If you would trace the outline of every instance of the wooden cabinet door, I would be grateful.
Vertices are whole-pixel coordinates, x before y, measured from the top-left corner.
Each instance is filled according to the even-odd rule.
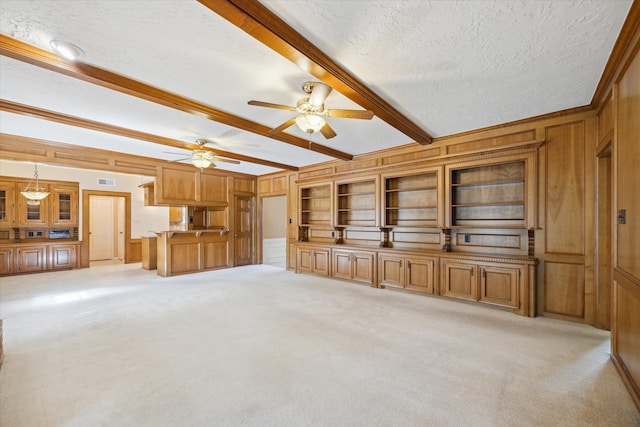
[[[481,302],[495,304],[515,308],[519,307],[519,292],[520,268],[509,268],[486,266],[481,266],[481,277],[480,294],[479,298]]]
[[[404,261],[402,257],[387,255],[380,255],[378,260],[379,266],[379,273],[380,285],[404,288]]]
[[[45,246],[30,246],[28,247],[21,247],[17,249],[17,255],[16,259],[17,263],[17,272],[21,273],[28,272],[44,271],[46,268],[46,255]]]
[[[51,195],[40,201],[40,203],[36,205],[27,203],[28,200],[22,195],[18,195],[16,198],[17,203],[18,221],[18,226],[48,226],[48,220],[49,204]],[[48,186],[40,184],[40,187],[48,191]]]
[[[157,204],[172,205],[188,205],[193,204],[200,189],[199,174],[197,171],[190,171],[173,169],[161,167],[158,170],[157,181],[154,186],[155,201]]]
[[[15,214],[15,183],[12,181],[0,181],[0,227],[14,227],[16,215]],[[20,197],[24,197],[21,194]]]
[[[352,256],[352,280],[366,283],[373,284],[375,280],[375,255],[371,253],[354,253]]]
[[[297,262],[296,265],[296,273],[312,273],[312,255],[313,251],[311,248],[303,247],[298,247],[296,257]]]
[[[312,252],[312,273],[328,276],[330,275],[330,257],[328,249],[314,249]]]
[[[49,245],[49,269],[55,270],[58,269],[68,269],[75,268],[77,264],[77,244],[61,244],[59,245]]]
[[[51,224],[55,226],[62,225],[77,226],[78,222],[78,188],[69,186],[50,185],[51,196],[49,196],[51,199]]]
[[[428,293],[434,293],[433,279],[434,265],[434,260],[423,258],[409,258],[405,260],[406,276],[406,281],[405,285],[407,289]]]
[[[442,261],[442,276],[443,280],[441,286],[441,294],[445,296],[473,300],[477,300],[477,266],[475,265],[456,262]]]
[[[198,201],[202,204],[222,204],[226,205],[228,201],[228,190],[227,177],[225,176],[214,175],[203,173],[200,179],[200,192]]]
[[[352,255],[350,252],[333,250],[333,265],[332,276],[338,278],[351,279],[353,275],[352,270]]]
[[[0,249],[0,275],[5,275],[14,273],[14,252],[15,248],[11,247],[4,247]]]
[[[202,244],[204,253],[203,256],[203,269],[207,270],[220,268],[229,267],[229,258],[228,241],[222,237],[218,242],[207,242]]]
[[[169,252],[168,257],[170,260],[169,264],[170,268],[168,275],[180,274],[197,272],[201,270],[200,249],[200,243],[177,243],[169,245]]]

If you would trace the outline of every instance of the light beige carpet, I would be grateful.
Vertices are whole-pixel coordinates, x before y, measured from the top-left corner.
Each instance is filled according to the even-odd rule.
[[[275,267],[252,266],[163,279],[135,264],[104,266],[81,270],[0,278],[0,317],[4,318],[5,361],[0,373],[0,425],[6,427],[29,426],[587,426],[639,426],[640,416],[609,358],[609,333],[591,327],[544,318],[525,318],[501,311],[433,297],[425,297],[289,272]]]

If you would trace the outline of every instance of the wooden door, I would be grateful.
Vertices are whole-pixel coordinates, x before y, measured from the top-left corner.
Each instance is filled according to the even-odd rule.
[[[519,307],[519,281],[521,272],[519,268],[505,268],[482,266],[481,271],[480,301],[488,303],[500,305],[515,308]]]
[[[236,266],[252,264],[253,254],[253,196],[240,196],[236,195],[234,198],[235,202],[235,219],[234,224],[235,228],[234,239],[235,237],[234,248],[234,265]]]
[[[114,209],[114,198],[107,196],[90,196],[90,237],[89,241],[90,249],[90,261],[113,259],[115,250],[114,239],[115,228]]]
[[[442,295],[451,297],[474,300],[477,300],[477,292],[476,271],[477,267],[475,265],[446,261],[442,261],[442,269],[443,281],[441,289]]]
[[[350,279],[353,277],[352,266],[352,255],[350,252],[340,251],[333,251],[333,264],[332,276],[337,278]]]
[[[434,261],[430,259],[416,258],[406,259],[406,288],[417,291],[428,293],[434,293],[433,280]]]
[[[404,288],[404,262],[402,257],[386,255],[379,255],[379,273],[380,285]]]
[[[0,226],[9,227],[15,227],[15,183],[11,181],[0,181]],[[21,194],[20,197],[24,197]]]
[[[373,284],[375,279],[375,261],[374,263],[375,256],[371,253],[354,253],[352,256],[352,280],[366,283]]]

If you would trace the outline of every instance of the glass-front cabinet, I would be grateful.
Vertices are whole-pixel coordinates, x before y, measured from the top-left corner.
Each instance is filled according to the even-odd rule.
[[[0,227],[11,227],[15,226],[15,183],[11,181],[0,181]]]
[[[78,222],[77,214],[78,210],[78,187],[50,185],[51,211],[51,223],[56,226],[61,225],[70,225],[75,226]]]
[[[17,203],[18,221],[18,226],[22,227],[41,226],[47,226],[48,222],[50,195],[48,197],[37,202],[30,201],[21,195],[19,193],[16,199]],[[40,183],[40,187],[46,191],[49,191],[47,186]]]

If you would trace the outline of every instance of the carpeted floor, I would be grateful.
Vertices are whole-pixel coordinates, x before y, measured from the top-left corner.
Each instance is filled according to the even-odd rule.
[[[557,426],[640,426],[640,416],[609,358],[609,333],[591,327],[544,318],[529,319],[498,310],[432,297],[427,297],[294,273],[270,266],[250,266],[164,279],[133,264],[101,266],[82,270],[0,278],[0,315],[4,320],[5,361],[0,372],[0,423],[3,427],[36,426]]]

